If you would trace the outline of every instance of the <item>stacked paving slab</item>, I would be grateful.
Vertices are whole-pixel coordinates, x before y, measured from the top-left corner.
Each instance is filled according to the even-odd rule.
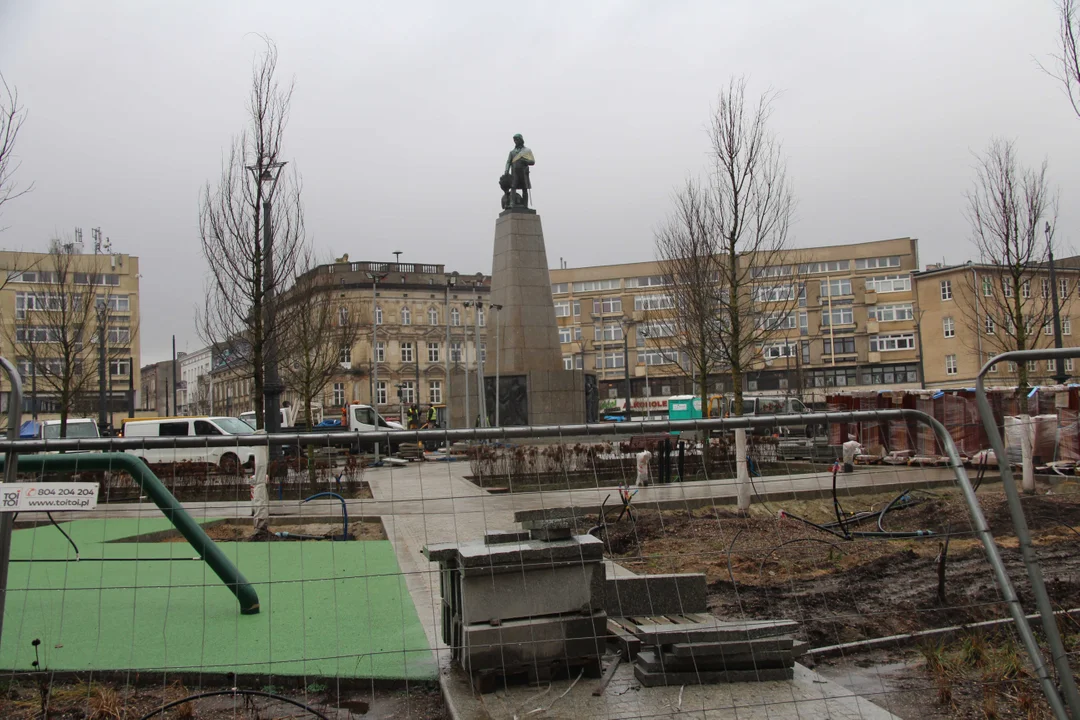
[[[774,621],[726,622],[706,616],[691,616],[698,621],[664,624],[653,618],[648,625],[637,625],[632,631],[642,644],[634,663],[635,676],[644,687],[676,685],[787,680],[792,678],[794,662],[806,651],[806,644],[793,639],[791,634],[798,629],[798,622],[782,620]]]
[[[605,568],[602,559],[602,542],[590,536],[574,536],[567,520],[528,522],[523,532],[488,532],[483,540],[454,544],[431,545],[424,548],[425,557],[440,564],[443,641],[452,649],[452,657],[469,675],[480,692],[493,692],[500,683],[522,678],[536,684],[579,669],[591,677],[599,677],[606,632],[604,601]]]

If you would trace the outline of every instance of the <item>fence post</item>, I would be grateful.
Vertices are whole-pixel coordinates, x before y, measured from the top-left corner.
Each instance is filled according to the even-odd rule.
[[[1080,696],[1057,625],[1052,606],[1034,550],[1021,501],[1005,451],[1004,444],[985,393],[984,378],[991,367],[1000,362],[1013,361],[1018,363],[1030,360],[1076,358],[1080,357],[1080,347],[1067,349],[1012,351],[992,357],[982,368],[976,378],[976,401],[981,420],[995,454],[1021,554],[1040,616],[1063,695],[1074,720],[1080,719]],[[1061,699],[1051,682],[1049,689],[1044,689],[1053,708],[1055,699],[1061,705]],[[1027,437],[1027,428],[1023,427],[1024,437]],[[1058,717],[1065,717],[1063,708]]]

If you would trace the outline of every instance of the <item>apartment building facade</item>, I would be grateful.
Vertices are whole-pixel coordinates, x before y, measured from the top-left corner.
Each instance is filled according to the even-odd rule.
[[[747,392],[767,394],[800,394],[809,402],[823,402],[826,394],[838,388],[859,389],[920,386],[915,294],[911,274],[918,269],[917,239],[897,239],[795,250],[770,259],[770,266],[754,270],[767,299],[768,291],[787,285],[798,298],[776,321],[776,330],[762,345],[743,386]],[[627,377],[634,406],[664,404],[656,399],[697,390],[673,343],[665,348],[663,315],[675,306],[660,261],[637,263],[551,270],[550,276],[565,365],[596,371],[603,398],[625,400]],[[721,371],[710,376],[709,383],[714,392],[730,392],[730,376]],[[753,266],[754,258],[746,255],[738,261]]]
[[[139,258],[112,252],[85,253],[81,243],[53,243],[49,252],[0,251],[0,271],[7,280],[0,288],[0,352],[15,364],[23,380],[23,412],[45,420],[60,415],[64,386],[76,390],[69,411],[77,416],[97,417],[100,397],[99,369],[104,363],[106,404],[109,420],[126,414],[130,405],[138,403],[140,355],[139,328]],[[7,407],[8,391],[2,391],[0,404]]]
[[[327,417],[334,417],[339,408],[350,403],[375,404],[387,415],[396,416],[402,404],[440,404],[448,400],[449,380],[469,369],[474,375],[478,362],[487,362],[489,328],[493,316],[488,304],[491,277],[484,273],[447,272],[443,264],[350,261],[348,255],[314,269],[330,302],[338,303],[342,320],[358,325],[353,343],[340,347],[339,366],[316,401],[321,403]],[[209,380],[214,411],[234,415],[256,408],[251,369],[241,348],[236,353],[220,349],[214,355]],[[286,387],[281,400],[296,405],[301,404],[296,388]]]
[[[1017,298],[1028,325],[1026,346],[1030,349],[1053,348],[1055,343],[1052,306],[1053,295],[1048,266],[1044,264],[1025,271],[1016,290],[1008,275],[995,265],[970,262],[953,266],[933,265],[913,274],[921,317],[920,328],[926,387],[972,387],[979,369],[993,356],[1017,348],[1015,324],[1009,316]],[[1080,320],[1080,260],[1080,256],[1056,261],[1055,271],[1063,347],[1075,347]],[[1006,362],[987,371],[989,385],[1010,386],[1018,384],[1020,370],[1015,363]],[[1056,371],[1053,361],[1029,361],[1027,367],[1028,385],[1052,384]],[[1062,370],[1076,381],[1078,367],[1074,360],[1064,360]]]

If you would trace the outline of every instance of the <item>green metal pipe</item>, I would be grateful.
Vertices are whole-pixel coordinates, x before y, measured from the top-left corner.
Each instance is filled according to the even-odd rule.
[[[239,570],[190,515],[142,460],[126,453],[79,453],[54,455],[18,455],[18,470],[22,472],[33,471],[56,472],[84,470],[114,471],[121,470],[128,472],[139,486],[161,510],[167,518],[236,597],[240,604],[242,614],[258,614],[260,607],[256,591]],[[0,471],[4,465],[0,459]]]

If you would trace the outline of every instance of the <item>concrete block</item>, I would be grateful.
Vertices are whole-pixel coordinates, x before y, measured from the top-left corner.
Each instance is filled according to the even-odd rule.
[[[527,521],[552,519],[561,518],[575,518],[585,520],[589,518],[594,518],[595,514],[586,513],[582,508],[571,506],[565,506],[561,507],[557,507],[529,510],[516,511],[514,514],[514,522],[523,523]]]
[[[458,563],[462,568],[489,568],[495,566],[509,566],[518,567],[558,561],[599,561],[602,557],[603,543],[595,537],[584,535],[577,535],[566,540],[550,542],[531,540],[525,542],[486,546],[481,542],[472,542],[463,544],[458,547]]]
[[[592,587],[594,573],[603,572],[601,563],[591,563],[578,566],[551,568],[542,567],[516,572],[485,575],[465,576],[462,581],[462,622],[467,625],[512,619],[545,617],[560,614],[590,612],[603,608],[599,603],[593,606]]]
[[[536,540],[549,541],[564,540],[570,538],[574,530],[568,525],[564,527],[549,527],[529,530],[529,538]]]
[[[530,533],[521,531],[486,531],[484,538],[485,545],[492,545],[519,542],[530,539]]]
[[[458,543],[439,543],[430,545],[423,546],[422,552],[429,561],[444,564],[449,562],[457,556]]]
[[[664,645],[678,643],[716,642],[747,640],[784,635],[794,632],[799,627],[796,621],[752,621],[735,623],[717,620],[713,622],[705,622],[694,624],[681,624],[638,626],[635,632],[645,645]]]
[[[748,682],[777,681],[791,680],[793,676],[793,668],[780,668],[756,670],[698,672],[678,673],[657,673],[646,671],[635,664],[634,671],[635,677],[643,687],[653,687]]]
[[[707,612],[705,574],[660,574],[609,578],[605,584],[605,608],[610,616],[641,616],[698,613]]]
[[[709,654],[728,653],[734,655],[755,652],[767,652],[794,651],[794,642],[792,638],[785,638],[781,637],[749,641],[722,642],[710,643],[678,643],[670,646],[672,654],[679,657],[692,657],[696,654],[705,655]]]
[[[652,672],[684,672],[730,670],[747,670],[793,666],[794,658],[790,651],[776,651],[768,653],[736,655],[706,655],[698,657],[682,657],[669,653],[659,653],[654,649],[644,649],[639,652],[638,657],[642,667]]]
[[[469,672],[493,668],[511,669],[538,663],[544,663],[572,658],[599,657],[604,650],[606,617],[602,611],[588,616],[566,616],[508,621],[498,626],[482,625],[466,626],[462,628],[462,665]]]

